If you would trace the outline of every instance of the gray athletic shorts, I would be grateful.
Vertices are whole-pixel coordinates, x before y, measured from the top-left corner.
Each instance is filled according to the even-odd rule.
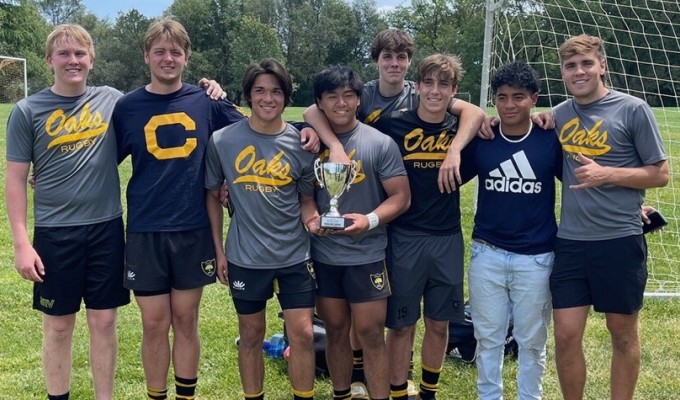
[[[464,252],[462,232],[451,235],[439,236],[418,232],[411,232],[393,228],[389,231],[389,239],[387,251],[387,262],[392,294],[388,299],[386,326],[392,330],[414,325],[420,317],[421,309],[420,303],[423,298],[424,307],[423,314],[429,319],[439,321],[463,320],[464,316]]]
[[[172,232],[161,232],[127,233],[126,246],[125,287],[134,291],[136,296],[144,296],[170,293],[171,289],[185,290],[203,287],[216,281],[215,254],[210,227],[196,230]]]

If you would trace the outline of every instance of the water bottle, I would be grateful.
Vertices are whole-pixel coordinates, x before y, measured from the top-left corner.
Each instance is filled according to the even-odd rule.
[[[272,335],[270,339],[263,341],[262,347],[264,352],[268,357],[277,359],[282,358],[286,345],[282,332]]]

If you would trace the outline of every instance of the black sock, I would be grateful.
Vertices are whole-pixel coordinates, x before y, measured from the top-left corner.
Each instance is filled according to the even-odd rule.
[[[363,354],[363,349],[357,350],[352,350],[353,354],[353,364],[351,382],[361,382],[366,383],[364,371]]]
[[[408,389],[407,391],[408,386],[407,382],[403,382],[405,383],[398,385],[394,385],[390,384],[390,393],[392,400],[407,400],[408,398]]]
[[[440,375],[442,368],[436,369],[423,365],[422,368],[422,372],[419,395],[422,400],[432,400],[436,398],[438,387],[438,383]]]
[[[351,390],[349,387],[348,389],[342,390],[333,390],[333,400],[350,400],[351,398]]]
[[[70,391],[60,395],[52,395],[48,394],[48,400],[68,400],[70,395]]]
[[[195,398],[195,392],[198,378],[183,378],[176,375],[175,374],[176,397],[177,400],[191,400]]]
[[[147,386],[147,393],[148,399],[157,400],[166,400],[167,398],[167,388],[159,389],[153,389]]]

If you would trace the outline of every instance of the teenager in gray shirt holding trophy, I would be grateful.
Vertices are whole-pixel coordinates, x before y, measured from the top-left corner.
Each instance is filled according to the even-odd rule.
[[[317,310],[326,325],[327,335],[327,359],[334,391],[334,399],[349,399],[352,367],[352,353],[349,337],[350,328],[353,324],[364,351],[368,387],[371,399],[387,399],[389,395],[389,373],[387,353],[384,338],[384,327],[387,299],[390,293],[385,265],[386,231],[384,225],[408,209],[410,202],[410,191],[405,170],[398,147],[392,139],[373,128],[358,121],[356,114],[364,84],[355,71],[345,66],[333,66],[319,73],[314,79],[314,92],[317,106],[323,111],[338,139],[351,159],[356,169],[352,174],[352,167],[346,169],[334,164],[317,162],[317,176],[321,181],[314,197],[321,213],[329,211],[335,181],[345,181],[343,173],[339,178],[331,172],[337,170],[346,171],[351,188],[337,197],[337,207],[345,222],[338,228],[322,228],[312,238],[312,257],[315,267],[318,287],[317,298]],[[312,233],[322,224],[325,215],[307,222]],[[320,161],[328,160],[328,150],[320,155]]]

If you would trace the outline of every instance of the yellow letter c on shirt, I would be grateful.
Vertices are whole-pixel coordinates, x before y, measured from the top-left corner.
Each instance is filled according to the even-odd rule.
[[[153,116],[146,125],[144,129],[147,151],[158,159],[163,160],[168,159],[188,157],[197,146],[197,138],[187,138],[183,146],[165,148],[161,148],[158,144],[156,133],[158,127],[165,125],[181,124],[187,132],[196,130],[196,126],[195,121],[184,112],[176,113],[166,114]]]

